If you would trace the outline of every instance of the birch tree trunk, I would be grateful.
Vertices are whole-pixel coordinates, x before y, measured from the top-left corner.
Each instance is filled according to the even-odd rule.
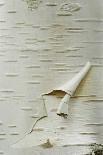
[[[103,86],[103,39],[103,2],[100,0],[70,0],[72,1],[64,0],[0,0],[0,154],[14,155],[33,155],[31,154],[40,155],[46,154],[55,155],[76,154],[78,155],[90,152],[90,144],[94,143],[103,144]],[[41,98],[42,94],[49,92],[70,80],[75,76],[88,61],[90,61],[92,65],[91,69],[80,85],[71,99],[69,103],[69,117],[65,120],[56,115],[56,111],[63,94],[60,93],[55,95],[43,96],[46,108],[44,106],[43,101]],[[58,139],[63,137],[64,139],[59,141],[61,146],[57,147],[54,146],[50,149],[44,149],[44,147],[35,147],[37,141],[35,141],[35,132],[28,135],[32,129],[35,130],[34,125],[37,121],[36,127],[40,130],[38,132],[47,128],[48,130],[39,135],[45,136],[49,135],[48,131],[50,131],[52,139],[56,136],[54,133],[58,134]],[[20,141],[21,149],[13,148],[12,145]],[[47,113],[48,116],[38,122],[38,117],[43,116]],[[21,147],[25,145],[25,148]]]

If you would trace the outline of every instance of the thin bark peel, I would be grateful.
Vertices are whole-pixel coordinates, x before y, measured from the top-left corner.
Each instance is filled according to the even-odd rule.
[[[84,78],[88,72],[90,68],[91,67],[90,62],[87,62],[86,64],[80,72],[68,82],[57,90],[61,90],[65,92],[66,92],[66,94],[63,99],[62,99],[60,103],[57,111],[57,115],[61,116],[65,118],[68,116],[68,105],[70,98],[73,94],[79,85],[80,83]]]

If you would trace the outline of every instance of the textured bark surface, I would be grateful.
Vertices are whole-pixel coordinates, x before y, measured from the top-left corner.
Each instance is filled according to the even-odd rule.
[[[33,155],[54,154],[59,155],[70,154],[72,155],[77,154],[79,155],[88,153],[89,146],[88,145],[92,143],[103,143],[103,77],[103,10],[103,2],[100,0],[70,0],[72,1],[64,0],[44,0],[40,1],[36,0],[0,0],[0,154],[14,155]],[[46,128],[53,131],[49,134],[55,137],[54,131],[59,133],[58,137],[63,139],[60,148],[42,149],[33,146],[35,142],[35,132],[30,133],[32,134],[29,142],[27,137],[25,141],[25,135],[32,129],[33,125],[40,115],[44,115],[45,111],[44,105],[41,99],[41,94],[47,93],[63,84],[74,76],[84,65],[87,61],[91,61],[92,67],[90,71],[80,85],[69,104],[69,117],[65,120],[61,120],[59,116],[56,115],[56,110],[61,99],[62,94],[51,96],[44,96],[48,115],[48,117],[38,122],[36,127],[45,137],[46,133],[42,130]],[[10,146],[16,142],[22,138],[24,139],[22,145],[26,144],[27,139],[28,145],[32,145],[32,148],[18,149],[13,148]]]

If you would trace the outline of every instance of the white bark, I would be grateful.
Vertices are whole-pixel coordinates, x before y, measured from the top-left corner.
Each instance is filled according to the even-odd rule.
[[[57,114],[60,116],[67,117],[69,112],[68,106],[70,98],[70,96],[72,96],[74,92],[75,92],[78,87],[80,83],[84,78],[88,72],[91,66],[90,62],[87,62],[84,68],[76,75],[71,79],[73,80],[71,80],[67,83],[61,87],[56,90],[61,90],[67,93],[63,98],[61,101],[57,111]]]
[[[0,0],[0,154],[14,155],[23,155],[27,154],[32,155],[33,153],[36,155],[45,154],[56,155],[60,154],[63,155],[68,153],[72,155],[76,154],[78,155],[87,153],[87,149],[89,144],[94,142],[99,143],[103,143],[103,99],[103,45],[102,47],[103,39],[103,12],[102,14],[103,6],[101,0],[75,0],[77,1],[72,0],[68,2],[68,0],[15,0]],[[46,117],[37,123],[35,127],[35,132],[33,132],[26,137],[25,136],[30,130],[37,119],[46,113],[45,109],[36,99],[41,93],[50,92],[50,90],[65,83],[65,81],[70,81],[83,66],[87,61],[91,62],[93,67],[74,95],[69,103],[69,112],[70,118],[64,119],[55,114],[61,100],[61,96],[45,96],[46,100],[45,101],[48,113],[48,117]],[[66,146],[61,148],[53,150],[45,150],[35,152],[34,146],[46,143],[48,139],[52,142],[52,140],[56,141],[58,146]],[[23,137],[25,137],[22,141],[21,147],[25,145],[26,149],[13,149],[9,147]],[[42,132],[44,128],[47,132]],[[67,91],[66,85],[64,90]],[[71,90],[74,92],[75,88]]]
[[[65,118],[68,116],[69,111],[68,107],[70,96],[71,95],[66,94],[61,101],[57,110],[57,115],[62,116]]]

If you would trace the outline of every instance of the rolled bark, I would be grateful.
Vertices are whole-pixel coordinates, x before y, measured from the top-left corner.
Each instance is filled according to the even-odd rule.
[[[70,97],[70,95],[68,94],[66,94],[61,101],[57,110],[57,115],[62,116],[65,118],[68,116],[68,104]]]
[[[87,62],[85,66],[83,67],[79,73],[76,73],[78,74],[74,76],[76,77],[74,77],[68,82],[64,85],[62,87],[58,88],[58,90],[62,90],[62,91],[66,92],[66,94],[62,100],[61,101],[57,110],[57,115],[64,117],[64,118],[68,116],[68,105],[70,98],[76,90],[80,83],[84,78],[88,72],[91,66],[90,62]]]

